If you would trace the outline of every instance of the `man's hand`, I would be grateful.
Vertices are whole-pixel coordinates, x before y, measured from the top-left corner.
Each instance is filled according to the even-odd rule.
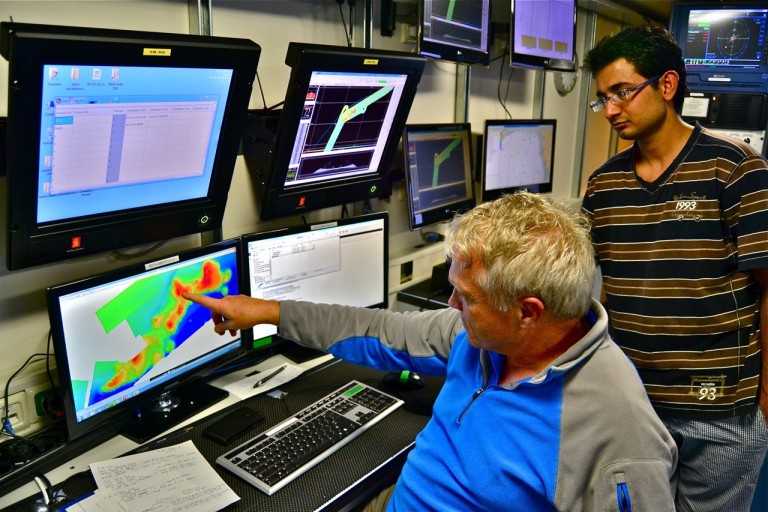
[[[217,299],[203,295],[197,294],[183,293],[184,298],[207,308],[211,311],[211,316],[214,323],[215,332],[222,335],[228,331],[233,337],[238,330],[250,328],[258,324],[267,324],[278,325],[280,316],[280,302],[262,300],[243,295],[226,296],[221,299]]]

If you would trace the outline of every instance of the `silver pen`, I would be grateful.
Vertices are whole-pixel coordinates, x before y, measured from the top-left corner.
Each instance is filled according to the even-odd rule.
[[[254,384],[253,388],[255,388],[259,387],[263,385],[269,380],[276,376],[277,375],[285,369],[287,365],[283,365],[277,369],[276,370],[260,380]]]

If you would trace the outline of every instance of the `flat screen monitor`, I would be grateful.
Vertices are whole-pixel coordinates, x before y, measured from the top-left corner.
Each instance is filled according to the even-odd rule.
[[[412,231],[428,225],[450,220],[456,213],[470,209],[475,205],[472,163],[471,126],[468,122],[455,124],[407,124],[403,134],[403,150],[405,158],[405,173],[409,212],[409,223]]]
[[[510,37],[510,62],[511,66],[545,70],[575,71],[576,0],[511,0]]]
[[[8,184],[7,268],[16,269],[220,228],[260,51],[258,44],[241,39],[11,23],[0,24],[0,52],[9,62],[7,164]]]
[[[242,355],[241,337],[218,336],[212,327],[210,310],[181,298],[181,292],[202,293],[216,298],[239,293],[239,238],[192,250],[157,261],[139,264],[47,289],[47,298],[60,387],[69,437],[75,439],[101,428],[118,428],[119,432],[140,443],[169,428],[216,401],[226,397],[228,393],[205,383],[204,377],[213,369]]]
[[[297,300],[376,308],[386,308],[388,304],[388,212],[379,212],[321,223],[300,225],[290,228],[251,234],[242,236],[244,259],[244,293],[257,298],[271,300]],[[257,325],[253,329],[244,331],[245,342],[252,350],[282,342],[277,337],[277,327],[270,325]]]
[[[422,0],[419,5],[419,27],[418,50],[421,55],[432,58],[460,63],[489,65],[490,61],[491,35],[491,0]]]
[[[254,177],[261,203],[261,219],[269,219],[288,216],[328,207],[380,197],[409,112],[426,62],[426,58],[400,52],[296,43],[290,43],[285,61],[291,68],[290,82],[268,159],[246,154],[246,162]]]
[[[764,93],[768,92],[768,5],[764,2],[725,2],[674,3],[671,14],[670,29],[682,51],[686,69],[688,89],[693,92]]]
[[[511,193],[520,189],[542,193],[551,192],[552,186],[556,125],[556,119],[548,120],[486,120],[484,128],[484,140],[483,163],[481,173],[481,191],[483,201],[493,200],[505,193]]]

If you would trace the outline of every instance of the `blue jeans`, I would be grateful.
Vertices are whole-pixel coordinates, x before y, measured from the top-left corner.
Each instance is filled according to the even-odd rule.
[[[701,420],[685,418],[667,413],[658,414],[677,443],[679,450],[679,461],[674,476],[672,492],[676,499],[677,512],[749,512],[759,475],[768,447],[768,426],[760,408],[756,406],[747,414],[730,418],[711,420]]]

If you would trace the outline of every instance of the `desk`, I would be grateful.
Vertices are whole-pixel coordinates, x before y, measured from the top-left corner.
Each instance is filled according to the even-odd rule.
[[[409,287],[398,291],[397,296],[398,311],[404,311],[441,309],[449,307],[448,302],[450,296],[450,292],[442,291],[435,292],[431,290],[431,279],[416,283]]]
[[[55,483],[66,480],[62,488],[69,496],[78,497],[96,488],[87,465],[92,462],[172,445],[190,440],[242,500],[224,509],[230,511],[258,511],[350,510],[374,496],[380,489],[394,482],[418,432],[425,426],[429,418],[407,412],[401,406],[362,435],[273,495],[267,496],[234,475],[215,465],[216,457],[315,401],[352,379],[376,386],[383,372],[357,366],[327,357],[320,364],[280,388],[287,394],[279,400],[263,395],[257,395],[241,402],[232,396],[203,413],[202,418],[190,420],[186,427],[180,427],[140,446],[120,436],[64,465],[47,476]],[[202,437],[202,430],[221,416],[242,404],[251,406],[265,413],[266,421],[246,434],[223,446]],[[34,486],[14,499],[21,489],[0,499],[0,508],[9,512],[34,510],[33,506],[38,494]],[[280,363],[273,358],[258,366],[266,368]]]

